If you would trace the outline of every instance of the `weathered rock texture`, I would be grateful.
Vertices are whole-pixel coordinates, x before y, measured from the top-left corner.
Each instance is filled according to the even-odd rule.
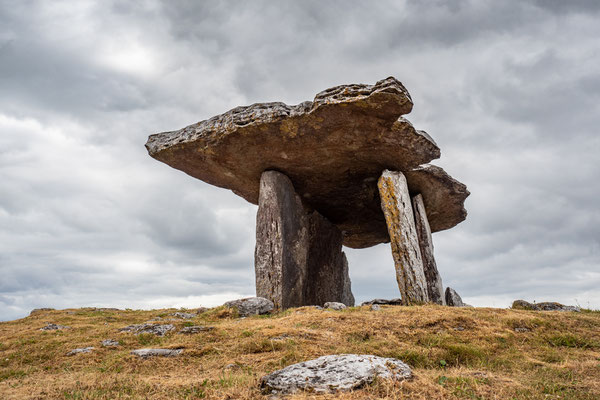
[[[177,333],[182,334],[196,334],[202,332],[210,331],[215,329],[214,327],[210,326],[186,326],[188,327],[184,327]]]
[[[132,350],[130,353],[139,357],[144,358],[152,357],[156,356],[167,357],[173,357],[178,355],[182,353],[184,349],[159,349],[145,348],[143,349]]]
[[[296,192],[289,178],[277,171],[265,171],[262,175],[260,186],[259,208],[257,213],[255,263],[256,294],[272,300],[277,309],[306,305],[321,304],[327,301],[339,301],[353,306],[354,300],[351,292],[347,261],[342,250],[342,233],[325,218],[305,204]]]
[[[422,195],[418,193],[412,200],[416,231],[418,239],[426,283],[427,292],[429,301],[441,305],[445,305],[444,291],[441,277],[438,271],[434,256],[434,250],[430,227],[428,221]]]
[[[57,330],[70,329],[70,327],[52,323],[47,323],[47,325],[39,329],[44,331]]]
[[[345,309],[348,307],[344,304],[339,302],[327,302],[322,306],[326,309],[337,310],[341,310]]]
[[[453,289],[449,287],[447,287],[445,292],[445,296],[446,304],[449,306],[460,307],[462,307],[469,306],[463,302],[462,299],[458,293]]]
[[[274,303],[270,300],[266,298],[260,297],[251,297],[230,301],[225,303],[224,306],[237,309],[239,315],[243,317],[251,315],[261,315],[270,313],[274,308]]]
[[[402,303],[406,305],[427,302],[428,298],[422,260],[416,232],[414,215],[412,209],[411,200],[406,180],[402,172],[385,170],[382,174],[378,182],[382,208],[386,218],[396,270],[396,276],[401,295]]]
[[[89,353],[96,349],[93,347],[86,347],[84,348],[77,348],[72,350],[67,353],[68,356],[70,356],[82,353]]]
[[[129,332],[133,333],[137,335],[142,334],[153,334],[157,336],[163,336],[170,331],[175,329],[172,324],[153,324],[146,323],[142,324],[135,324],[119,329],[119,331],[124,332]]]
[[[402,305],[402,300],[399,298],[396,298],[392,299],[375,299],[361,303],[361,306],[370,305]]]
[[[403,380],[411,378],[412,374],[410,367],[401,361],[393,358],[385,358],[369,355],[344,354],[346,355],[331,355],[300,363],[294,364],[265,376],[261,380],[261,386],[266,393],[277,394],[289,394],[301,391],[307,391],[319,393],[330,393],[338,391],[347,391],[362,387],[372,382],[376,378]]]
[[[522,300],[515,300],[512,305],[513,310],[514,309],[532,310],[539,311],[567,311],[580,312],[581,308],[577,306],[569,306],[561,304],[562,303],[552,302],[530,303],[526,301]]]
[[[262,103],[233,109],[225,113],[179,130],[151,135],[146,146],[151,156],[208,183],[230,189],[252,203],[258,204],[260,175],[266,170],[277,170],[288,176],[304,201],[343,231],[343,243],[349,247],[362,248],[390,241],[381,208],[376,184],[382,169],[409,171],[440,156],[440,151],[434,141],[424,132],[416,130],[410,122],[399,116],[411,112],[412,104],[410,96],[402,84],[394,78],[388,78],[371,85],[343,85],[326,90],[316,95],[314,101],[291,106],[281,103]],[[427,195],[423,193],[432,231],[450,228],[464,219],[462,203],[429,201]],[[435,184],[445,189],[446,182],[432,179],[429,191],[436,192]],[[417,178],[429,174],[430,170],[423,170],[416,174]],[[411,189],[411,178],[407,175]]]

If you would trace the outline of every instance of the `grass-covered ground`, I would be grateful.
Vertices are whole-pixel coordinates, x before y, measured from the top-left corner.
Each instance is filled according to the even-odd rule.
[[[308,307],[288,310],[271,316],[240,319],[230,310],[221,308],[211,309],[190,320],[166,321],[171,313],[182,310],[123,311],[86,309],[42,311],[20,320],[0,323],[0,399],[38,398],[95,399],[137,398],[144,399],[246,399],[269,398],[260,393],[259,379],[267,373],[294,363],[329,354],[349,353],[370,354],[401,359],[411,366],[415,375],[413,380],[400,383],[381,381],[355,392],[332,395],[299,394],[289,398],[352,399],[380,398],[399,399],[600,399],[600,312],[584,311],[580,313],[542,312],[481,308],[452,308],[428,305],[411,307],[385,306],[379,311],[370,311],[369,307],[356,307],[341,311],[321,311]],[[142,323],[159,316],[164,318],[160,323],[173,323],[178,329],[191,325],[215,326],[213,330],[189,336],[175,333],[160,337],[144,334],[119,333],[118,329],[134,323]],[[129,354],[131,350],[144,347],[185,348],[179,357],[142,359]],[[40,331],[47,322],[71,326],[68,330]],[[92,353],[67,356],[69,350],[89,346],[97,348]],[[105,339],[117,339],[121,345],[116,348],[104,348],[99,343]]]

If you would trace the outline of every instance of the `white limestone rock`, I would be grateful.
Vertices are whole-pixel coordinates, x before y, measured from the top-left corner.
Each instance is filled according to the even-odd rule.
[[[380,357],[368,355],[344,354],[342,355],[329,355],[305,362],[294,364],[265,376],[261,380],[261,386],[264,392],[272,394],[288,394],[300,391],[309,391],[317,393],[331,393],[339,391],[347,391],[359,388],[372,382],[376,377],[387,379],[404,380],[412,377],[412,371],[408,365],[397,359]]]

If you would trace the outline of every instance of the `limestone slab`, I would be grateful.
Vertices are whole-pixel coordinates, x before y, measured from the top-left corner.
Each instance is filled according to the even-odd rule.
[[[434,256],[434,250],[431,232],[424,204],[422,195],[418,194],[412,198],[413,210],[415,218],[415,226],[419,244],[427,290],[429,301],[441,305],[445,305],[444,291],[441,277],[438,271]]]
[[[192,176],[214,185],[229,189],[254,204],[259,202],[260,177],[264,170],[277,170],[289,177],[303,200],[343,231],[343,243],[357,249],[390,241],[380,206],[376,182],[384,169],[408,171],[439,157],[440,149],[427,133],[415,129],[411,123],[401,116],[411,111],[412,101],[405,87],[392,76],[373,85],[359,84],[337,86],[317,94],[314,101],[291,106],[281,103],[260,103],[249,106],[235,108],[225,113],[178,130],[151,135],[146,146],[151,156]],[[427,204],[432,230],[446,229],[459,222],[447,218],[437,221],[438,215],[443,218],[447,213],[428,208],[440,206],[444,203],[434,202]]]
[[[396,271],[396,276],[401,295],[402,303],[406,305],[428,302],[428,298],[422,260],[416,231],[414,215],[412,209],[411,199],[405,177],[401,172],[385,170],[379,179],[378,184],[381,200],[381,207],[386,219]]]

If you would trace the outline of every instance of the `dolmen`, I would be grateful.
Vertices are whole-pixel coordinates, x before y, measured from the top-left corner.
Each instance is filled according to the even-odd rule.
[[[313,100],[292,106],[279,102],[254,104],[235,108],[225,113],[178,130],[151,135],[145,144],[150,156],[207,183],[229,189],[258,207],[256,227],[255,270],[257,296],[272,300],[276,309],[333,302],[354,305],[348,270],[348,263],[342,247],[365,248],[382,243],[391,243],[402,303],[406,305],[429,302],[445,304],[444,292],[433,254],[432,233],[452,228],[467,217],[464,202],[469,193],[465,185],[454,179],[441,168],[427,163],[440,157],[440,148],[426,132],[418,130],[403,116],[412,110],[413,102],[406,88],[391,76],[372,85],[356,84],[337,86],[318,93]]]

